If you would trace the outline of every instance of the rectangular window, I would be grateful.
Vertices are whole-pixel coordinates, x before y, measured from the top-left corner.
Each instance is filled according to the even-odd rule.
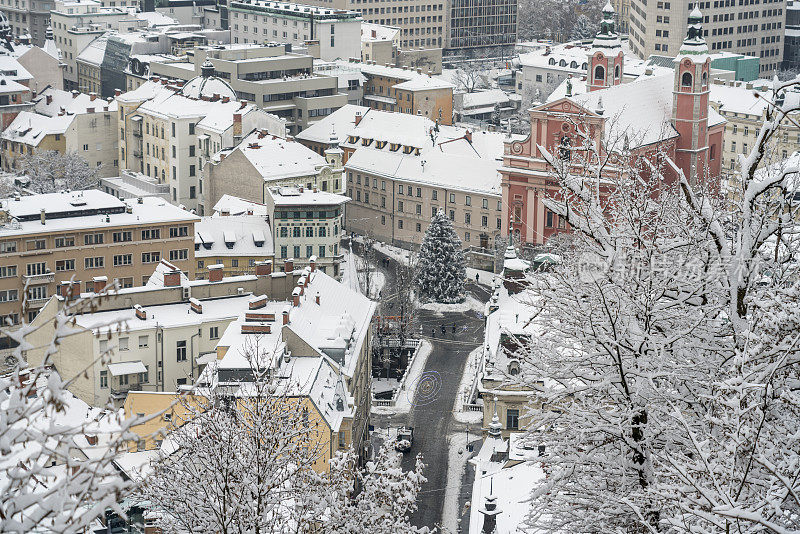
[[[184,339],[180,341],[177,341],[176,348],[176,358],[178,362],[187,361],[187,343]]]
[[[0,302],[12,302],[18,300],[18,290],[14,289],[4,290],[0,291]]]
[[[454,193],[450,193],[450,201],[451,203],[455,203],[455,195]]]
[[[488,209],[488,199],[483,199],[482,202],[482,208],[484,209]]]
[[[219,337],[219,328],[218,326],[214,326],[209,328],[209,338],[212,339],[218,339]]]
[[[157,228],[153,229],[145,229],[141,231],[141,236],[142,240],[155,240],[160,239],[160,229]]]
[[[432,193],[432,200],[438,200],[438,192],[437,190],[433,190]]]
[[[104,389],[108,388],[108,371],[104,370],[100,370],[100,389]]]
[[[56,272],[72,271],[76,270],[75,269],[75,259],[66,259],[64,260],[58,260],[55,262]]]
[[[143,264],[152,263],[158,263],[160,260],[160,251],[155,251],[153,252],[144,252],[141,256],[141,260]]]
[[[510,430],[517,430],[519,427],[519,409],[507,409],[507,423],[506,427]]]
[[[45,274],[48,270],[45,262],[38,262],[34,263],[30,263],[26,265],[26,276],[32,276],[36,275]]]
[[[127,242],[132,241],[132,231],[120,231],[118,232],[114,232],[112,235],[113,242],[117,243],[120,242]]]
[[[549,228],[553,228],[553,218],[554,214],[553,212],[548,210],[546,213],[546,219],[545,226]]]
[[[170,250],[170,261],[179,261],[188,259],[188,249],[179,249],[175,250]]]
[[[55,247],[60,248],[73,247],[75,244],[74,236],[64,236],[55,238]]]
[[[181,226],[179,227],[170,227],[169,232],[171,238],[185,237],[188,236],[188,226]]]
[[[17,276],[17,265],[12,265],[10,266],[0,266],[0,278],[8,278]]]
[[[468,195],[466,195],[465,198],[465,205],[467,206],[471,206],[471,197]]]
[[[104,257],[100,256],[101,257],[88,257],[84,259],[86,269],[100,268],[104,267]]]
[[[138,347],[141,348],[147,348],[149,345],[149,336],[145,335],[138,337]]]
[[[123,254],[119,255],[113,255],[113,262],[114,266],[123,266],[132,265],[132,254]]]
[[[97,233],[93,234],[84,234],[84,244],[87,245],[103,244],[104,240],[104,235],[101,233]]]
[[[121,351],[128,351],[129,349],[129,338],[127,337],[120,337],[119,340],[118,345],[118,349]]]
[[[403,228],[403,220],[401,219],[399,220],[398,221],[398,228],[401,229]]]
[[[399,212],[403,212],[403,201],[398,201],[397,207],[397,211]]]

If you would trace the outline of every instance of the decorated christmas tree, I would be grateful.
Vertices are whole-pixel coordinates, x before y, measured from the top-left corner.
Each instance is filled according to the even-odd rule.
[[[464,255],[461,241],[453,228],[451,221],[446,217],[443,211],[439,210],[433,217],[427,230],[420,250],[418,266],[415,278],[415,282],[422,300],[443,303],[457,303],[465,300],[464,289],[466,272]]]

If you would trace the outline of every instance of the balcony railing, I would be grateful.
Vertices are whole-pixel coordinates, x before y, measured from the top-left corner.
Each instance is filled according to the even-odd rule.
[[[26,303],[29,308],[40,308],[46,304],[50,299],[50,297],[46,297],[44,298],[36,298],[32,299],[30,298],[26,300]]]
[[[25,275],[23,277],[23,281],[30,285],[45,284],[50,283],[54,281],[54,272],[46,272],[41,274]]]
[[[113,387],[111,387],[111,395],[114,397],[121,397],[127,395],[128,392],[133,391],[142,391],[142,384],[138,383]]]

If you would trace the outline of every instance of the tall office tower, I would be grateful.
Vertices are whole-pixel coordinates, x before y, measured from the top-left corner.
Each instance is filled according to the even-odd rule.
[[[786,0],[719,0],[695,2],[688,0],[630,0],[629,23],[630,47],[641,59],[654,55],[676,55],[687,32],[688,13],[697,6],[703,13],[704,35],[710,53],[728,52],[760,57],[760,71],[762,77],[771,75],[779,68],[783,57],[783,43]]]

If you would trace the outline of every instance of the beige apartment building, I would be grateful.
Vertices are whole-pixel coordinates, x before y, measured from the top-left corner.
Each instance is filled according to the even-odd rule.
[[[226,81],[212,75],[213,67],[207,62],[201,75],[186,82],[174,82],[156,77],[132,91],[116,96],[119,107],[119,159],[121,168],[136,170],[161,184],[169,186],[171,202],[204,215],[204,185],[201,172],[206,161],[223,148],[238,144],[245,135],[255,129],[283,135],[285,128],[283,121],[251,104],[237,101],[235,92]]]
[[[150,74],[171,79],[184,80],[201,74],[203,65],[207,60],[213,67],[213,75],[228,84],[235,93],[237,99],[254,103],[267,112],[285,120],[289,133],[296,134],[347,103],[347,96],[338,92],[338,82],[337,77],[314,73],[313,68],[314,59],[311,55],[288,52],[285,45],[263,46],[238,44],[224,47],[199,47],[186,53],[188,60],[179,62],[150,60]]]
[[[363,89],[363,104],[373,109],[421,116],[445,125],[453,124],[453,85],[445,80],[432,76],[432,72],[423,72],[421,67],[416,69],[407,66],[395,67],[388,65],[379,65],[375,61],[363,62],[352,60],[335,62],[342,69],[360,72],[365,78]]]
[[[315,188],[323,192],[341,193],[345,190],[342,175],[342,153],[339,149],[327,150],[324,157],[290,137],[271,135],[265,131],[254,131],[235,146],[214,154],[203,168],[204,192],[202,198],[205,213],[211,213],[223,196],[228,195],[263,204],[267,202],[269,188],[277,186],[301,186],[311,190]],[[237,180],[231,180],[230,176],[236,176]]]
[[[786,17],[786,0],[769,1],[737,0],[714,0],[695,2],[688,0],[630,0],[629,21],[630,48],[643,60],[652,55],[677,55],[682,41],[687,31],[687,22],[690,11],[696,7],[702,11],[705,39],[711,52],[731,52],[760,58],[761,77],[769,77],[779,68],[783,57],[784,24]]]
[[[464,247],[476,250],[493,248],[502,223],[502,198],[498,166],[502,153],[503,133],[475,132],[462,128],[438,125],[424,117],[370,110],[362,116],[357,115],[354,126],[344,133],[345,139],[340,145],[346,155],[347,193],[352,200],[346,207],[346,227],[348,231],[372,235],[379,240],[407,247],[419,246],[432,215],[442,209],[452,221]]]
[[[753,148],[766,115],[768,103],[757,95],[772,90],[768,87],[751,83],[716,80],[710,87],[709,103],[727,122],[725,131],[722,155],[722,172],[733,176],[738,169],[738,154],[747,154]],[[772,140],[762,166],[773,164],[786,159],[800,149],[800,129],[797,125],[798,113],[784,120],[778,132]],[[800,94],[788,91],[785,98],[793,99],[795,103],[800,103]]]
[[[125,202],[98,190],[87,190],[9,198],[0,201],[0,309],[0,316],[8,317],[15,325],[22,320],[30,321],[53,294],[64,295],[71,280],[75,283],[72,293],[85,290],[89,284],[118,282],[124,288],[146,283],[155,266],[162,258],[171,260],[184,271],[192,273],[194,262],[194,225],[199,218],[160,199],[148,197]]]

